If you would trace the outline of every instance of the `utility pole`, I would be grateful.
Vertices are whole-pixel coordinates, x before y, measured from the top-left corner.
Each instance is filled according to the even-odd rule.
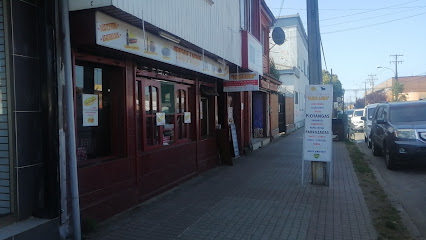
[[[398,81],[398,67],[397,69],[398,63],[402,63],[404,61],[398,61],[398,57],[402,57],[404,55],[393,54],[395,55],[390,55],[390,56],[395,58],[395,61],[390,61],[390,63],[395,63],[395,81]]]
[[[309,84],[322,84],[323,82],[322,78],[321,55],[320,40],[319,19],[318,4],[318,0],[306,0],[307,8],[307,24],[308,34],[307,32],[308,38],[308,52],[309,74]]]
[[[323,82],[322,76],[320,38],[319,21],[318,0],[306,0],[307,10],[307,18],[308,52],[309,74],[309,84],[322,84]],[[326,163],[317,161],[311,161],[312,177],[312,183],[319,185],[326,185],[327,174],[327,167]]]
[[[395,58],[395,61],[390,61],[390,63],[394,63],[395,65],[395,84],[393,80],[392,83],[392,93],[394,101],[398,101],[398,97],[399,93],[398,92],[394,92],[396,89],[394,85],[397,84],[398,84],[398,67],[397,69],[398,64],[404,62],[402,61],[398,61],[398,57],[402,57],[404,55],[393,54],[395,55],[390,55],[390,56]]]
[[[376,75],[377,74],[371,74],[367,76],[369,76],[369,78],[367,80],[369,81],[371,88],[371,93],[373,92],[374,86],[374,81],[377,80]]]
[[[367,81],[364,81],[364,86],[365,84],[364,88],[365,87],[364,91],[365,89],[364,102],[364,106],[368,105],[367,104],[366,95],[367,97]]]

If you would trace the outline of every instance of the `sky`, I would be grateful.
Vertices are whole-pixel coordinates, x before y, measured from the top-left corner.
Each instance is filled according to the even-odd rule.
[[[404,61],[398,65],[398,77],[409,76],[426,75],[426,0],[363,0],[353,1],[331,0],[318,0],[319,10],[320,29],[325,59],[322,56],[322,68],[328,70],[333,69],[333,74],[337,74],[345,90],[345,101],[351,101],[364,96],[365,82],[371,78],[375,79],[374,84],[376,85],[395,75],[395,64],[390,62],[396,59],[390,55],[401,54],[397,61]],[[306,0],[264,0],[275,16],[281,16],[299,14],[307,31],[306,16]],[[363,89],[354,92],[354,89]]]

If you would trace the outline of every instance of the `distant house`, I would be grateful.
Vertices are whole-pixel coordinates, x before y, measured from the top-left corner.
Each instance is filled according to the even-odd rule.
[[[404,90],[402,94],[405,95],[407,101],[413,101],[421,99],[426,99],[426,75],[421,76],[414,76],[398,77],[398,82],[404,85]],[[388,102],[392,100],[392,86],[395,81],[395,78],[391,78],[373,87],[373,91],[383,91],[386,93]]]
[[[304,127],[304,108],[305,102],[304,98],[305,94],[305,86],[309,84],[308,61],[308,51],[307,36],[302,22],[299,15],[296,15],[292,15],[280,17],[277,18],[274,27],[279,27],[283,29],[285,34],[285,42],[281,45],[276,45],[271,41],[270,57],[274,62],[280,74],[280,80],[282,84],[279,88],[279,92],[287,97],[292,96],[294,97],[293,118],[285,118],[288,119],[293,119],[292,123],[288,122],[286,123],[291,129],[291,124],[296,128]],[[292,114],[287,109],[286,110],[286,115]]]

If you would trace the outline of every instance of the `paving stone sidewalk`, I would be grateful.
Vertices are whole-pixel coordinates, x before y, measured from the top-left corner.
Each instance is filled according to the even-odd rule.
[[[87,239],[118,240],[147,239],[151,240],[178,239],[199,240],[206,239],[371,239],[377,239],[377,234],[372,224],[368,210],[344,142],[333,142],[333,178],[331,187],[309,184],[309,171],[303,187],[301,183],[301,163],[303,130],[299,130],[247,155],[236,160],[234,166],[224,166],[213,169],[142,205],[110,220]],[[308,161],[304,166],[309,166]]]

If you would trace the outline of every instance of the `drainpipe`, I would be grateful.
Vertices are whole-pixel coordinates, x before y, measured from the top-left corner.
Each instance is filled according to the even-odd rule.
[[[68,0],[60,0],[61,14],[61,25],[63,37],[62,47],[64,74],[65,81],[64,92],[64,98],[65,120],[67,127],[65,132],[67,145],[66,147],[69,158],[70,189],[71,191],[72,224],[73,240],[81,240],[80,213],[79,201],[78,178],[77,172],[76,149],[75,132],[74,109],[72,75],[71,52],[69,20],[69,6]]]

